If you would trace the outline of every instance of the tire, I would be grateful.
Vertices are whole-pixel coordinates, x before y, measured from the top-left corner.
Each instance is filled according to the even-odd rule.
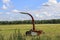
[[[27,31],[26,34],[26,36],[31,36],[31,32],[29,31]]]

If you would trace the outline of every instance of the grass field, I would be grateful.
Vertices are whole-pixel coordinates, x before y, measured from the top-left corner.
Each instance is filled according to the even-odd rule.
[[[29,40],[60,40],[60,24],[36,24],[35,27],[36,25],[36,30],[42,30],[46,33],[45,34],[41,34],[38,38],[36,37],[24,37],[28,40],[28,38],[33,38]],[[13,40],[10,38],[10,35],[12,35],[12,33],[14,33],[19,30],[16,29],[19,29],[22,36],[23,35],[24,36],[26,31],[30,30],[31,28],[32,30],[32,25],[30,24],[22,24],[18,25],[0,25],[0,39],[2,40],[8,40],[10,39],[6,39],[9,38],[11,39],[9,40]],[[50,39],[46,39],[46,37],[48,38]],[[13,39],[16,40],[18,39]],[[15,33],[14,35],[16,35]],[[43,36],[43,37],[42,38],[42,36]],[[3,39],[1,39],[1,38],[2,38]],[[20,38],[20,40],[21,40],[21,39]]]

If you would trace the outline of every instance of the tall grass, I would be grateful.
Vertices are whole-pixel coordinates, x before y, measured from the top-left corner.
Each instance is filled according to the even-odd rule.
[[[0,40],[4,40],[4,37],[1,33],[0,36]]]
[[[20,29],[14,29],[14,31],[10,34],[9,34],[8,38],[4,35],[1,33],[0,34],[0,40],[56,40],[60,40],[60,35],[58,35],[58,34],[53,36],[52,38],[51,35],[47,35],[37,36],[25,36],[20,33]],[[3,31],[3,30],[2,29],[2,31]],[[5,39],[5,38],[6,38],[7,39]]]
[[[21,34],[19,29],[17,30],[15,29],[14,33],[11,34],[9,40],[25,40],[25,38],[23,38],[22,34]]]

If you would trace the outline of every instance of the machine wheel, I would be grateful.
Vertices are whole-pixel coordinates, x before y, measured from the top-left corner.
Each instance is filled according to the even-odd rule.
[[[31,32],[29,31],[27,31],[26,34],[26,36],[31,36]]]

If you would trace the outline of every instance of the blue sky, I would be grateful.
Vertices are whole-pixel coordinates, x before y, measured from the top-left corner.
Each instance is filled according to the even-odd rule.
[[[12,1],[12,5],[14,5],[16,9],[23,10],[27,8],[28,9],[35,10],[36,9],[43,4],[43,3],[49,1],[47,0],[10,0]],[[59,2],[60,0],[56,0]]]
[[[26,9],[30,9],[33,10],[38,8],[36,7],[39,7],[42,3],[48,1],[46,0],[41,1],[43,0],[20,0],[16,1],[18,0],[13,0],[14,6],[16,6],[16,8],[22,10],[28,8]],[[15,4],[15,2],[16,2],[16,3]],[[18,4],[19,4],[19,5],[18,6]]]
[[[59,4],[60,5],[60,0],[51,0],[49,1],[49,0],[0,0],[0,22],[2,19],[4,22],[5,20],[21,20],[21,19],[24,20],[24,19],[31,19],[30,17],[27,17],[27,15],[18,14],[18,13],[17,14],[16,13],[14,14],[13,12],[9,12],[13,10],[25,11],[31,13],[34,16],[35,20],[46,20],[46,19],[60,19],[60,11],[59,10],[60,10],[59,8],[60,8]],[[46,6],[46,5],[49,5],[49,6]],[[56,11],[55,9],[57,9]],[[44,6],[45,5],[45,6]],[[4,20],[3,19],[4,19]]]
[[[11,0],[11,2],[9,4],[14,6],[15,9],[23,10],[26,9],[35,10],[36,9],[41,5],[43,5],[41,4],[45,2],[49,0],[42,0],[44,1],[40,0]],[[0,0],[0,6],[1,8],[3,4],[2,0]]]

